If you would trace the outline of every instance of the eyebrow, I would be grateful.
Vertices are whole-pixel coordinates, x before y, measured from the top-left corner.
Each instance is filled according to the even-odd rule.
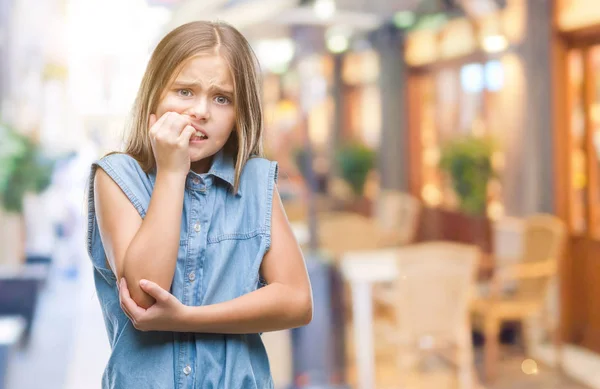
[[[172,85],[178,87],[191,88],[196,87],[201,88],[201,87],[200,83],[193,81],[175,81]],[[220,92],[232,95],[234,91],[230,88],[218,85],[211,85],[210,89],[220,91]]]

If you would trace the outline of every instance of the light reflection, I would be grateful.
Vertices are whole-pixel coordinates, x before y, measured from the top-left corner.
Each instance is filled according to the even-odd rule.
[[[534,360],[530,359],[527,359],[522,362],[521,367],[522,371],[526,374],[529,375],[533,375],[538,373],[538,369],[537,364]]]

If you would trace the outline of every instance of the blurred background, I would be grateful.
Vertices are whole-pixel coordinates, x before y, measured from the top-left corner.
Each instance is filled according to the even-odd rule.
[[[108,152],[120,149],[130,109],[149,56],[161,37],[174,28],[192,20],[223,20],[239,28],[250,41],[262,65],[267,157],[280,163],[279,187],[286,211],[305,254],[314,290],[314,322],[302,329],[264,334],[276,388],[545,388],[600,388],[600,4],[593,0],[0,0],[0,389],[97,389],[110,351],[85,245],[87,222],[86,187],[91,162]]]

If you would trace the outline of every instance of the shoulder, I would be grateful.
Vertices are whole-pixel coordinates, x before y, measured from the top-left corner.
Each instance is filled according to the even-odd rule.
[[[114,171],[118,173],[126,173],[140,175],[146,175],[137,160],[136,160],[131,156],[127,154],[123,153],[112,153],[105,156],[98,160],[95,164],[100,167],[104,170],[110,175],[110,171]]]
[[[242,181],[246,181],[250,180],[255,181],[261,181],[261,178],[270,181],[277,181],[278,169],[278,165],[276,161],[272,161],[268,159],[261,157],[251,157],[246,163],[242,172],[241,177]]]
[[[111,187],[115,186],[109,181],[113,181],[134,205],[143,216],[152,192],[153,184],[150,178],[135,159],[129,155],[122,153],[113,153],[103,157],[93,164],[92,169],[92,174],[94,174],[99,166],[106,174],[99,175],[95,174],[93,178],[98,186],[97,190],[101,192],[103,187]]]
[[[93,164],[95,165],[93,166],[102,168],[111,178],[121,186],[133,182],[141,183],[143,187],[150,184],[150,177],[142,168],[136,159],[129,155],[124,153],[112,153],[103,157]]]
[[[277,182],[278,170],[278,163],[261,157],[253,157],[246,162],[240,178],[240,184],[239,189],[241,194],[247,199],[252,199],[262,205],[266,205],[269,210],[270,208],[274,188]]]

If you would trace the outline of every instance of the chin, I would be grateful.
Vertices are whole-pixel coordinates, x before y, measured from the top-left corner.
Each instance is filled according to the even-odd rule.
[[[190,159],[192,163],[201,161],[207,158],[209,158],[213,156],[217,152],[204,151],[190,150]]]

